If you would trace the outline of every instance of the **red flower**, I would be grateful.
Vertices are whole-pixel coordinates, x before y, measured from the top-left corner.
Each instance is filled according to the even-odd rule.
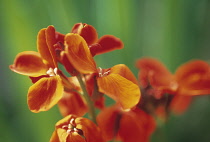
[[[120,39],[115,37],[116,36],[109,35],[105,35],[98,39],[98,35],[96,30],[93,26],[86,24],[81,23],[76,23],[72,29],[72,33],[76,33],[83,37],[87,43],[92,55],[93,56],[101,54],[112,51],[118,49],[122,49],[123,47],[123,43]]]
[[[50,140],[50,142],[104,142],[104,140],[101,134],[100,128],[96,126],[93,122],[86,118],[78,117],[71,115],[69,115],[67,116],[56,123],[55,130]]]
[[[98,124],[102,131],[103,136],[104,136],[107,141],[114,139],[120,140],[124,142],[135,142],[136,140],[144,142],[149,142],[150,137],[151,135],[154,131],[156,127],[156,125],[154,119],[143,111],[138,108],[127,110],[125,111],[121,109],[122,108],[117,105],[116,105],[104,109],[98,116],[97,119]]]
[[[62,81],[59,75],[58,74],[58,69],[55,50],[54,49],[54,45],[62,39],[62,35],[56,32],[53,26],[49,26],[49,27],[43,29],[39,31],[37,38],[37,47],[39,52],[30,51],[26,51],[18,54],[15,59],[14,64],[10,66],[10,69],[15,72],[28,76],[37,78],[34,84],[29,88],[28,93],[28,99],[27,97],[29,109],[33,112],[47,111],[48,110],[53,106],[61,99],[63,92],[63,88]]]
[[[96,64],[91,54],[87,44],[84,38],[77,34],[70,33],[65,36],[65,49],[62,54],[66,56],[68,60],[67,62],[71,63],[71,64],[77,72],[81,73],[82,74],[96,74],[97,85],[99,89],[99,92],[103,93],[107,95],[116,101],[125,109],[127,109],[133,107],[139,102],[140,96],[140,91],[135,78],[131,71],[124,65],[117,65],[109,69],[103,70],[104,69],[99,69],[99,71],[96,67]]]

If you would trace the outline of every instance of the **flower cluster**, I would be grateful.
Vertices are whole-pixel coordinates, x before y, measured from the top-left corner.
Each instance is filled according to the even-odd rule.
[[[28,106],[31,111],[35,113],[48,110],[57,104],[63,117],[61,120],[56,123],[54,131],[50,140],[52,142],[102,142],[114,140],[126,142],[148,142],[152,133],[156,128],[156,123],[155,119],[159,118],[166,120],[170,112],[183,113],[196,95],[201,95],[210,94],[210,67],[208,63],[200,60],[195,60],[180,66],[174,74],[170,73],[163,64],[155,59],[149,58],[141,58],[136,62],[136,66],[139,70],[138,80],[127,66],[123,64],[119,64],[109,68],[104,69],[98,66],[94,60],[94,56],[106,53],[114,50],[123,48],[123,42],[117,37],[110,35],[105,35],[99,38],[96,29],[91,25],[80,23],[76,23],[68,34],[58,33],[52,25],[39,31],[37,38],[37,48],[38,52],[32,51],[25,51],[17,55],[12,66],[10,64],[10,69],[15,72],[29,77],[33,84],[29,89],[27,96]],[[111,106],[107,106],[105,102],[105,97],[109,97],[116,102]],[[87,113],[89,118],[83,116]],[[100,111],[96,114],[96,109]]]

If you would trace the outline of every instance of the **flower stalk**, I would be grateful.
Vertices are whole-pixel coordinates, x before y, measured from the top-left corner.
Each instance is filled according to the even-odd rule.
[[[80,84],[81,88],[83,92],[82,94],[84,97],[87,103],[88,107],[88,109],[89,113],[88,113],[91,120],[96,124],[97,123],[96,120],[95,108],[93,102],[90,98],[87,91],[86,86],[82,78],[84,76],[82,74],[78,74],[77,77],[78,80]]]

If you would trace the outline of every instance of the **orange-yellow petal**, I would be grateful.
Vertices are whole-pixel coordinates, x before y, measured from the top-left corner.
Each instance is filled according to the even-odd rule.
[[[120,64],[113,66],[110,71],[112,72],[110,73],[117,74],[118,74],[123,77],[129,80],[138,85],[138,82],[136,78],[129,68],[124,64]]]
[[[94,61],[87,44],[83,38],[80,35],[76,34],[70,33],[65,36],[65,44],[66,46],[65,51],[67,55],[67,57],[75,69],[81,73],[86,74],[94,73],[97,72],[95,61]]]
[[[139,102],[141,94],[138,85],[135,84],[129,80],[117,74],[109,74],[109,75],[102,77],[98,77],[97,80],[99,91],[107,95],[113,99],[120,104],[123,109],[128,109],[133,107]]]
[[[77,25],[76,23],[72,29],[72,33],[74,33],[78,34],[84,38],[88,45],[90,45],[94,43],[98,40],[98,35],[96,29],[92,26],[87,24],[77,23]]]
[[[22,52],[17,55],[14,61],[14,64],[12,65],[10,65],[10,69],[15,72],[20,74],[30,76],[37,77],[43,75],[45,75],[48,69],[46,65],[43,62],[39,53],[38,52],[30,51],[24,51],[26,52]]]
[[[37,113],[41,111],[46,111],[48,110],[56,104],[58,103],[58,102],[61,98],[63,94],[63,87],[61,78],[58,75],[51,77],[46,77],[42,78],[39,80],[29,88],[28,93],[28,99],[27,97],[29,109],[33,112]]]
[[[56,56],[55,50],[54,48],[54,44],[56,44],[55,34],[55,30],[53,26],[49,26],[46,28],[44,28],[39,31],[37,38],[37,48],[42,57],[44,61],[48,66],[49,67],[53,68],[57,67]]]
[[[99,39],[97,43],[101,45],[100,46],[94,46],[91,48],[97,48],[99,49],[95,50],[95,54],[97,55],[105,53],[118,49],[122,49],[124,45],[122,41],[118,38],[114,36],[110,35],[105,35],[103,36]],[[100,47],[101,46],[101,49]]]

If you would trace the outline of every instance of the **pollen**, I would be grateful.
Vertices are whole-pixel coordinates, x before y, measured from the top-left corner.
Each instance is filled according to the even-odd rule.
[[[58,69],[57,68],[51,69],[53,68],[49,68],[49,70],[45,73],[48,74],[50,76],[56,76],[58,71]]]

